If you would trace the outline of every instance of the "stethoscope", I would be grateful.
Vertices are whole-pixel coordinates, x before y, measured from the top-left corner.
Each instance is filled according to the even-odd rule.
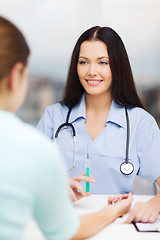
[[[127,126],[127,134],[126,147],[126,151],[125,162],[123,162],[120,166],[120,171],[125,175],[129,175],[134,171],[134,167],[132,163],[128,161],[129,146],[129,142],[130,128],[128,112],[126,107],[125,106],[125,111]],[[70,172],[75,168],[76,160],[76,132],[74,127],[73,124],[69,123],[69,118],[72,108],[69,108],[69,110],[66,118],[66,122],[60,125],[57,130],[55,134],[55,143],[57,139],[60,131],[63,127],[71,127],[73,136],[74,159],[73,165],[71,169],[66,172]]]

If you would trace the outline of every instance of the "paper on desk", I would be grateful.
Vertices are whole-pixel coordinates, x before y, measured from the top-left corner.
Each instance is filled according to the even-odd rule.
[[[160,214],[159,216],[155,222],[153,223],[144,223],[138,222],[133,224],[136,226],[136,227],[138,231],[150,232],[151,231],[156,231],[160,232]]]

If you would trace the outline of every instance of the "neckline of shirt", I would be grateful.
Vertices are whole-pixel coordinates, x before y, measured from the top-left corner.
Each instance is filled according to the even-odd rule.
[[[125,113],[125,109],[124,107],[117,104],[116,103],[113,98],[112,103],[109,112],[106,122],[106,124],[110,122],[118,125],[126,129],[127,129],[127,126]],[[78,118],[82,118],[86,119],[86,109],[85,98],[85,94],[83,94],[81,99],[78,104],[74,107],[73,108],[71,111],[69,119],[69,122],[72,123],[78,119]]]

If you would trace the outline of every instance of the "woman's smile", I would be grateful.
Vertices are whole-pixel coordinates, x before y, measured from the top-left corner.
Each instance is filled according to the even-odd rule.
[[[100,84],[103,80],[99,79],[85,79],[88,84],[88,85],[92,86],[96,86]]]

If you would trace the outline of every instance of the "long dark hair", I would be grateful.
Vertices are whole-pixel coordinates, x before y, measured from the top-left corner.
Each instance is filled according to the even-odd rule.
[[[24,66],[24,68],[27,64],[28,58],[30,51],[27,43],[23,35],[19,29],[12,23],[8,20],[3,17],[0,16],[0,80],[2,80],[5,76],[9,74],[14,65],[18,62],[21,62]]]
[[[139,107],[144,108],[138,96],[135,85],[133,77],[131,68],[128,57],[125,47],[121,39],[117,33],[112,29],[108,27],[101,27],[97,26],[89,29],[82,34],[79,38],[74,48],[71,59],[66,85],[63,98],[61,103],[66,105],[72,107],[78,103],[82,95],[85,91],[79,80],[77,72],[77,66],[81,44],[85,41],[98,40],[104,42],[107,47],[109,58],[110,65],[112,76],[112,96],[117,104],[128,107]]]

